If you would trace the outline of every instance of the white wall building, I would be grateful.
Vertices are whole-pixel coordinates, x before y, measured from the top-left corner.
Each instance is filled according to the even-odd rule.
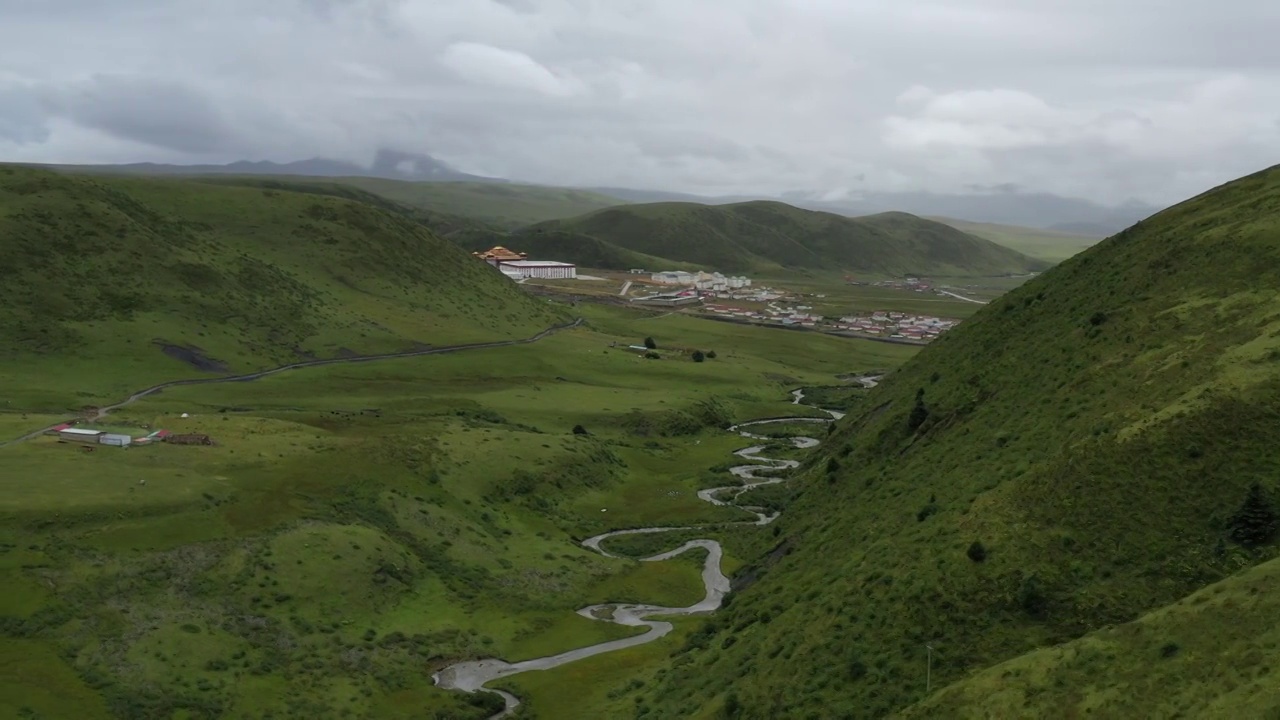
[[[651,280],[656,283],[663,284],[692,284],[695,280],[695,274],[683,271],[664,271],[651,274]]]
[[[499,267],[505,274],[512,275],[508,270],[513,271],[523,278],[564,279],[576,279],[576,264],[551,261],[523,260],[501,261]]]

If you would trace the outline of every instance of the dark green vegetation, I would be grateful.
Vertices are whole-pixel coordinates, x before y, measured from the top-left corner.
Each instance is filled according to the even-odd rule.
[[[400,351],[422,346],[525,337],[569,316],[532,297],[405,214],[354,199],[192,180],[73,176],[0,165],[0,283],[6,291],[0,313],[0,379],[12,408],[59,410],[102,401],[160,381],[215,372],[251,370],[317,356]]]
[[[835,270],[894,275],[997,275],[1043,269],[1048,264],[939,223],[903,213],[891,213],[855,218],[799,209],[782,203],[759,201],[716,206],[687,203],[660,203],[609,208],[578,217],[547,222],[520,231],[517,236],[525,252],[538,253],[544,235],[563,245],[565,234],[595,239],[625,251],[726,271],[757,271],[781,268]]]
[[[711,718],[722,712],[731,687],[742,718],[881,717],[925,700],[926,643],[933,646],[932,690],[961,682],[913,713],[921,717],[1037,716],[1063,714],[1059,701],[1109,717],[1213,711],[1216,717],[1258,717],[1257,708],[1274,708],[1274,633],[1256,634],[1274,610],[1271,564],[1240,573],[1277,555],[1269,502],[1280,485],[1280,325],[1280,169],[1272,169],[1213,190],[1121,232],[991,303],[886,379],[835,430],[800,480],[803,490],[781,517],[777,537],[762,536],[732,602],[656,673],[646,673],[629,716]],[[1232,607],[1246,614],[1236,629]]]

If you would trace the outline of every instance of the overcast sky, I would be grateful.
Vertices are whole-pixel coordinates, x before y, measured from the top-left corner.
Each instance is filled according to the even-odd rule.
[[[1117,203],[1133,197],[1163,205],[1280,160],[1280,3],[1275,0],[627,0],[0,0],[0,160],[50,162],[224,162],[240,159],[296,160],[319,155],[368,162],[377,147],[429,153],[467,172],[555,184],[613,185],[711,193],[806,190],[838,196],[861,189],[955,191],[1005,185]]]

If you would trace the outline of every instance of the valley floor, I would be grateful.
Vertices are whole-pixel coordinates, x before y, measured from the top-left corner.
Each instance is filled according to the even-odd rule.
[[[681,315],[663,317],[583,304],[585,324],[525,345],[298,370],[248,382],[170,387],[111,413],[112,426],[208,434],[216,445],[105,448],[87,454],[47,436],[0,449],[0,578],[7,590],[0,602],[6,637],[0,660],[0,715],[40,717],[420,717],[481,718],[495,710],[493,695],[449,693],[433,686],[430,673],[458,660],[496,656],[514,662],[631,635],[636,629],[588,620],[572,612],[586,605],[630,599],[682,608],[703,597],[699,555],[652,564],[598,555],[576,541],[609,530],[650,525],[689,525],[751,519],[742,510],[700,502],[697,491],[725,483],[732,453],[746,441],[720,429],[734,421],[796,414],[788,392],[798,386],[838,384],[837,376],[895,368],[914,348],[710,322]],[[692,630],[681,621],[663,641],[519,679],[538,717],[567,717],[547,704],[592,676],[606,694],[625,667],[657,658]],[[739,528],[710,535],[725,543],[724,571],[731,573],[761,539]],[[11,438],[60,418],[6,408],[0,429]],[[634,558],[673,548],[688,539],[674,536],[624,542],[617,551]],[[660,360],[620,348],[653,336]],[[694,349],[717,351],[714,359],[692,362]],[[842,390],[833,399],[855,403],[857,390]]]

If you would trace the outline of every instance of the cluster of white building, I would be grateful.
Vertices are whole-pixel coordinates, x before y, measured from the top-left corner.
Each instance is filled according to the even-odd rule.
[[[752,282],[749,278],[742,276],[727,276],[719,273],[676,271],[653,272],[651,279],[654,283],[672,285],[692,285],[700,290],[719,292],[750,287]]]
[[[869,335],[921,341],[929,341],[958,324],[959,320],[941,318],[932,316],[921,316],[898,312],[887,312],[881,311],[868,316],[856,316],[842,317],[835,325],[836,329],[852,331]]]

